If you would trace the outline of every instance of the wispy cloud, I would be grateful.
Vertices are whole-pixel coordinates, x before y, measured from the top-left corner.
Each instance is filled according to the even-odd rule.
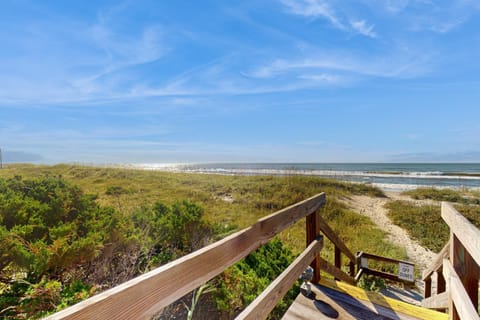
[[[381,9],[392,17],[412,31],[428,31],[441,34],[444,34],[454,30],[465,23],[472,18],[474,14],[480,10],[480,5],[478,1],[472,0],[433,1],[429,0],[378,0],[374,1],[363,1],[376,10]]]
[[[368,25],[366,21],[364,20],[361,20],[357,21],[350,21],[350,24],[352,28],[358,32],[358,33],[368,37],[375,38],[377,37],[377,34],[373,31],[374,27],[374,25]]]
[[[330,3],[333,1],[321,0],[280,0],[282,4],[286,7],[289,13],[302,16],[309,18],[322,18],[328,21],[334,28],[351,33],[355,33],[372,38],[376,38],[377,34],[373,31],[374,25],[369,23],[364,19],[353,19],[349,18],[348,10],[343,10],[338,4],[335,9]]]
[[[160,24],[143,23],[125,31],[115,15],[123,14],[122,10],[130,10],[125,4],[106,14],[99,14],[94,22],[77,17],[69,19],[49,13],[56,18],[49,20],[33,19],[23,24],[16,24],[14,34],[1,34],[5,41],[14,41],[16,50],[21,53],[0,62],[0,68],[5,70],[0,77],[0,103],[53,103],[90,101],[100,99],[114,99],[125,95],[125,83],[135,77],[135,70],[146,64],[152,63],[165,56],[169,50],[164,29]]]
[[[410,0],[380,0],[374,2],[376,6],[384,6],[385,9],[390,12],[396,14],[401,12],[406,9],[410,2]]]
[[[345,29],[345,27],[340,21],[333,10],[330,6],[328,2],[324,0],[280,0],[290,13],[307,17],[312,18],[323,18],[330,22],[333,26],[339,29]]]
[[[259,78],[273,78],[287,73],[289,74],[308,71],[323,74],[335,75],[335,73],[343,73],[360,76],[392,78],[413,78],[428,73],[428,57],[423,54],[418,54],[403,52],[403,54],[397,52],[390,55],[372,57],[352,56],[348,54],[338,53],[333,52],[329,55],[322,54],[300,58],[288,59],[278,59],[268,64],[253,69],[248,75]]]
[[[341,83],[345,80],[340,76],[338,75],[334,75],[326,73],[322,73],[320,74],[307,74],[299,75],[298,78],[322,83],[329,83],[334,84]]]

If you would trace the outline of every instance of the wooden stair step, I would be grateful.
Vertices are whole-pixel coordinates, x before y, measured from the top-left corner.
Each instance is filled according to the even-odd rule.
[[[364,290],[360,288],[332,280],[322,279],[318,285],[312,285],[312,296],[306,297],[302,294],[299,295],[283,317],[286,320],[315,319],[405,319],[448,319],[448,315],[413,305],[394,299],[386,297],[378,293],[370,292]]]

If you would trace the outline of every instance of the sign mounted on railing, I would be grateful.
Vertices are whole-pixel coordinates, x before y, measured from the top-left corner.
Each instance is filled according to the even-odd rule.
[[[369,269],[368,268],[368,259],[363,257],[361,259],[361,268]]]
[[[404,280],[411,282],[414,282],[414,266],[400,262],[399,261],[398,270],[398,278]]]

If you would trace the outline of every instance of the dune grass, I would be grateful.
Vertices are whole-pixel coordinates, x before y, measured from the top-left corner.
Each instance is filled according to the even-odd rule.
[[[466,204],[480,205],[480,200],[478,192],[466,190],[460,191],[449,189],[425,188],[417,188],[417,189],[405,191],[401,194],[407,195],[414,199],[421,200],[428,199],[438,201],[445,201]]]
[[[0,177],[8,178],[17,175],[27,178],[36,178],[44,176],[61,176],[82,188],[84,192],[98,195],[98,204],[111,206],[127,214],[139,207],[159,201],[166,204],[171,204],[179,200],[188,200],[196,203],[205,209],[205,219],[237,229],[245,228],[262,217],[321,192],[327,193],[327,205],[323,210],[323,214],[334,230],[338,232],[353,252],[361,250],[381,254],[403,259],[405,254],[402,249],[385,241],[385,235],[368,219],[349,210],[336,199],[354,194],[358,195],[385,196],[379,189],[362,184],[347,183],[315,177],[301,176],[233,176],[177,173],[120,168],[94,167],[65,164],[51,166],[21,164],[5,166],[0,172]],[[303,220],[282,233],[280,237],[294,253],[300,252],[305,246],[305,229]],[[324,250],[329,257],[331,250]]]
[[[411,237],[419,241],[421,245],[435,252],[439,252],[448,240],[450,232],[448,226],[441,217],[441,209],[440,204],[434,205],[417,205],[407,201],[394,201],[387,204],[388,214],[394,223],[407,230]],[[455,208],[471,222],[476,226],[480,228],[480,206],[474,205],[456,204]]]
[[[21,165],[8,165],[0,171],[0,178],[11,178],[18,176],[27,179],[50,177],[60,177],[80,187],[85,193],[94,194],[99,205],[113,207],[124,215],[134,214],[140,208],[159,202],[169,205],[185,200],[195,203],[204,209],[204,218],[222,226],[230,232],[247,227],[262,217],[324,191],[327,196],[327,203],[320,213],[353,252],[363,251],[399,259],[406,259],[405,250],[387,241],[384,232],[376,227],[371,220],[350,210],[339,199],[355,195],[385,196],[380,190],[367,185],[346,183],[316,177],[298,176],[232,176],[177,173],[118,168],[94,167],[62,164],[53,166]],[[295,256],[305,249],[305,221],[300,221],[277,236]],[[329,261],[333,261],[334,250],[331,242],[327,241],[321,255]],[[345,266],[349,262],[344,259]]]

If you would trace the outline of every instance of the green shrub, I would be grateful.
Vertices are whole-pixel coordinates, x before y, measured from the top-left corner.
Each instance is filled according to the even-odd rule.
[[[221,228],[204,220],[202,207],[188,201],[178,201],[169,206],[159,202],[139,209],[127,216],[110,207],[99,206],[95,196],[86,194],[79,188],[58,177],[47,177],[25,180],[18,176],[10,179],[0,179],[0,268],[1,292],[0,303],[1,317],[26,318],[39,317],[88,297],[96,287],[109,287],[125,281],[153,267],[204,246]]]
[[[116,196],[130,193],[130,191],[122,186],[115,185],[113,186],[108,186],[105,192],[106,195],[111,195]]]
[[[280,240],[274,239],[250,254],[244,259],[225,271],[218,279],[217,289],[214,294],[218,309],[231,315],[236,314],[243,309],[249,304],[279,275],[287,268],[294,259],[292,253],[283,244]],[[299,293],[299,287],[297,283],[279,303],[275,309],[270,313],[270,319],[280,319],[283,314],[291,303]]]

